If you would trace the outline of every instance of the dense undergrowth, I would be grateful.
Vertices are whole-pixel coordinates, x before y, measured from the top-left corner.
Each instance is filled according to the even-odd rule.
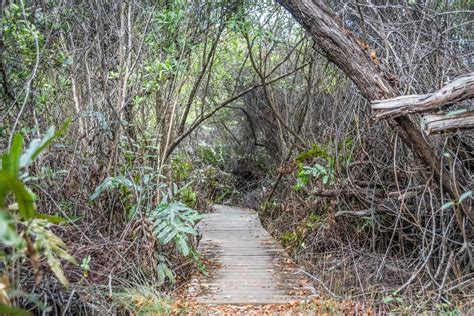
[[[373,121],[368,103],[346,76],[324,56],[318,46],[285,10],[271,1],[77,1],[20,1],[1,2],[0,63],[0,243],[0,313],[105,314],[189,312],[189,302],[179,301],[191,273],[207,273],[208,267],[196,248],[201,238],[196,225],[213,203],[238,205],[258,209],[262,222],[306,272],[322,296],[333,302],[359,301],[377,310],[407,313],[433,311],[454,315],[471,311],[474,287],[472,222],[459,214],[466,204],[472,209],[473,130],[425,136],[440,154],[437,158],[451,167],[443,176],[462,184],[456,197],[449,196],[431,173],[385,121]],[[377,2],[327,1],[352,33],[365,42],[364,49],[404,94],[429,92],[457,76],[472,71],[472,26],[470,1],[395,1],[389,5]],[[472,109],[472,103],[465,102],[455,107]]]

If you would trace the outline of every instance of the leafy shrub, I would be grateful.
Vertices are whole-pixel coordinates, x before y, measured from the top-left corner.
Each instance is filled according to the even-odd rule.
[[[197,148],[197,154],[200,160],[206,164],[209,165],[218,167],[223,168],[225,164],[225,160],[222,152],[222,148],[218,148],[218,152],[212,148],[207,146],[202,145]]]
[[[45,259],[53,273],[64,286],[68,286],[68,282],[62,270],[60,260],[63,259],[76,265],[75,259],[67,253],[65,243],[50,230],[52,224],[62,222],[63,218],[37,213],[35,203],[36,197],[26,184],[30,178],[27,169],[47,146],[56,138],[60,136],[67,127],[68,122],[57,133],[54,128],[50,128],[42,139],[36,139],[31,142],[26,150],[22,152],[24,140],[21,134],[14,135],[10,150],[2,155],[1,159],[0,180],[0,244],[10,250],[8,254],[0,252],[0,262],[7,266],[21,258],[28,258],[35,273],[37,282],[39,282],[41,276],[40,269],[40,260]],[[2,282],[3,291],[0,295],[0,312],[10,311],[8,293],[5,287],[7,282]]]
[[[187,207],[181,202],[168,202],[168,198],[166,197],[149,216],[154,225],[154,234],[158,241],[163,245],[173,242],[178,252],[182,255],[187,257],[193,254],[190,237],[199,234],[195,226],[202,219],[202,215],[195,210]],[[168,265],[167,258],[161,256],[158,268],[158,275],[160,282],[164,282],[166,277],[174,283],[174,277],[172,272]]]
[[[190,207],[195,207],[195,206],[197,202],[197,195],[190,186],[186,186],[179,190],[179,196],[182,201],[185,204]]]
[[[306,186],[311,178],[318,179],[322,180],[323,185],[327,185],[333,183],[335,178],[334,172],[329,166],[327,167],[321,165],[317,163],[311,166],[304,165],[300,163],[298,166],[298,171],[296,176],[297,180],[297,184],[295,185],[295,189],[298,190]]]
[[[185,157],[179,155],[173,159],[171,165],[173,173],[173,176],[174,180],[179,181],[185,181],[189,176],[192,170],[192,164],[185,160]]]

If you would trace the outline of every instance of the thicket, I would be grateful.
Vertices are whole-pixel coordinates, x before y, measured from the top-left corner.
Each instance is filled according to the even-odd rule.
[[[451,167],[443,176],[463,184],[453,198],[416,155],[416,149],[407,147],[385,120],[374,120],[367,100],[318,45],[284,9],[272,1],[104,1],[19,1],[1,1],[0,14],[0,148],[2,163],[0,171],[0,313],[17,307],[54,313],[166,312],[163,297],[180,289],[194,270],[207,271],[196,246],[200,237],[195,225],[213,203],[226,203],[256,208],[265,226],[276,236],[314,281],[322,295],[381,304],[392,310],[409,311],[434,310],[448,312],[466,311],[472,298],[474,272],[472,223],[462,213],[462,202],[472,210],[473,133],[469,130],[424,136],[440,154],[437,160]],[[362,48],[404,94],[432,92],[460,75],[472,72],[472,4],[469,0],[443,1],[328,1],[346,28],[361,41]],[[454,106],[472,111],[472,100]]]

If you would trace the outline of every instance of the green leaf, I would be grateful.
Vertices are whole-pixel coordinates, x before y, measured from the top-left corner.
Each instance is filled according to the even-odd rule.
[[[24,168],[30,165],[47,146],[55,139],[61,136],[66,130],[70,124],[70,120],[67,120],[61,127],[57,132],[53,126],[49,128],[45,134],[44,134],[42,139],[35,139],[31,141],[27,149],[20,158],[20,168]]]
[[[326,185],[329,181],[329,176],[327,175],[326,174],[323,178],[323,184]]]
[[[0,172],[0,207],[4,204],[6,196],[9,192],[13,193],[18,204],[20,214],[23,220],[27,220],[33,218],[35,215],[35,200],[36,198],[34,194],[26,185],[10,174],[4,172]]]
[[[0,314],[3,315],[16,315],[20,316],[27,315],[32,315],[31,313],[27,311],[22,309],[9,306],[1,302],[0,303]]]
[[[89,197],[90,201],[92,201],[98,198],[104,191],[113,189],[118,187],[121,186],[128,188],[133,189],[137,191],[141,191],[141,187],[136,185],[130,180],[122,176],[117,176],[115,177],[109,177],[104,180],[95,190],[95,192]]]
[[[34,216],[34,218],[40,219],[44,219],[50,222],[50,223],[57,224],[65,223],[67,221],[65,218],[58,216],[52,215],[48,215],[36,212]]]
[[[180,235],[178,235],[177,242],[177,246],[179,251],[182,255],[187,256],[189,255],[189,251],[190,251],[189,247],[185,239]]]
[[[0,210],[0,242],[7,246],[11,247],[22,248],[24,245],[24,241],[18,234],[16,230],[15,222],[10,216],[7,212]]]
[[[166,236],[172,232],[173,228],[169,226],[167,226],[158,234],[157,238],[163,243],[164,243],[163,241],[165,240]]]
[[[166,278],[167,278],[173,283],[175,283],[175,277],[173,273],[169,267],[164,263],[159,263],[157,267],[158,273],[159,284],[163,284]]]
[[[393,300],[394,302],[394,298],[392,296],[388,296],[383,298],[383,302],[387,304],[392,302]]]
[[[163,244],[166,244],[172,240],[173,240],[173,238],[179,233],[175,230],[173,230],[171,229],[170,233],[163,238],[162,241]]]
[[[18,133],[14,135],[9,154],[4,154],[2,158],[2,171],[9,173],[13,177],[18,177],[20,167],[19,162],[19,158],[21,154],[23,143],[23,138],[21,134]]]

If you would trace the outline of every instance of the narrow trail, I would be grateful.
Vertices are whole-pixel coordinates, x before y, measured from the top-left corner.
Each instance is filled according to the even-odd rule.
[[[209,275],[196,277],[192,280],[189,295],[195,298],[198,304],[230,304],[239,305],[286,304],[303,300],[310,297],[315,291],[309,283],[283,249],[262,226],[255,211],[241,208],[218,205],[214,205],[215,211],[206,215],[199,225],[202,232],[202,237],[199,248],[205,259],[213,263],[214,267],[209,269]]]

